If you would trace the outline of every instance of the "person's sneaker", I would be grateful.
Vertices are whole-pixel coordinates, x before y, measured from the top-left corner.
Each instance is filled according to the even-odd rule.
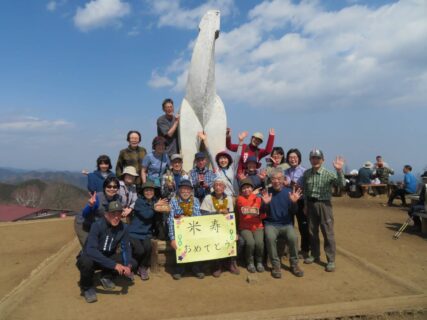
[[[144,267],[139,267],[138,269],[138,273],[143,281],[149,280],[150,276],[149,278],[149,273],[148,268]]]
[[[256,265],[256,268],[257,272],[261,273],[265,271],[265,269],[262,263],[260,262],[259,261]]]
[[[256,273],[256,269],[254,264],[253,263],[249,263],[247,266],[247,268],[248,272],[252,273]]]
[[[235,275],[239,275],[240,273],[240,271],[237,265],[236,261],[231,261],[229,268],[230,273],[234,274]]]
[[[298,277],[302,277],[304,276],[304,272],[303,271],[298,265],[299,264],[293,264],[295,265],[291,265],[291,270],[292,274],[293,274]]]
[[[203,279],[205,276],[205,275],[202,271],[200,266],[199,265],[195,265],[192,267],[192,271],[195,276],[199,279]]]
[[[113,290],[115,288],[115,284],[111,279],[104,277],[103,276],[100,280],[100,281],[102,285],[105,290]]]
[[[219,268],[212,272],[213,277],[217,278],[221,276],[222,271],[221,268]]]
[[[174,280],[180,280],[182,278],[182,274],[180,273],[174,273],[172,276]]]
[[[97,297],[96,292],[94,288],[90,288],[86,290],[84,290],[84,296],[87,303],[92,303],[97,301]]]
[[[317,263],[320,262],[320,258],[318,257],[314,257],[310,255],[311,256],[309,256],[304,259],[304,263],[307,264],[311,264],[315,262]]]
[[[334,262],[328,262],[325,268],[325,271],[328,272],[334,272],[336,267]]]
[[[281,273],[281,269],[280,265],[278,266],[273,266],[273,268],[271,272],[272,277],[278,279],[280,279],[282,275]]]

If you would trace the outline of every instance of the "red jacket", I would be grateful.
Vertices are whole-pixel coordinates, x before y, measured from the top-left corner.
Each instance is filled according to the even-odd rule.
[[[270,134],[268,138],[266,148],[262,149],[255,147],[251,144],[247,145],[248,144],[242,144],[242,152],[240,157],[239,162],[237,173],[240,174],[244,168],[244,164],[249,156],[255,156],[258,162],[264,157],[270,154],[273,148],[275,135]],[[238,144],[233,144],[231,141],[231,137],[227,135],[226,140],[226,145],[227,149],[231,151],[236,152],[238,148]]]
[[[241,212],[241,208],[245,206],[252,207],[256,207],[261,211],[262,199],[253,194],[252,194],[247,198],[240,195],[237,199],[237,211],[239,215],[239,230],[248,230],[253,231],[264,228],[261,220],[266,218],[266,214],[260,211],[260,215],[243,215]]]

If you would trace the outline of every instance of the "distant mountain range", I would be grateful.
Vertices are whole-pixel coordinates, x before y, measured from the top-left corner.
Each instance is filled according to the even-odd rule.
[[[26,181],[14,184],[0,183],[0,204],[16,204],[24,206],[47,209],[51,209],[81,211],[88,199],[88,195],[87,191],[70,184],[62,182],[44,181],[37,179],[32,179]]]
[[[11,184],[17,184],[26,181],[35,179],[47,182],[56,182],[70,184],[79,188],[86,190],[87,186],[87,177],[80,172],[62,171],[27,170],[11,168],[0,167],[0,182]]]

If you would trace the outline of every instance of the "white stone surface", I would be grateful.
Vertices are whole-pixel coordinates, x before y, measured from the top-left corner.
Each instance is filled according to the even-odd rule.
[[[210,10],[203,16],[199,25],[199,33],[194,47],[187,80],[186,93],[180,108],[180,119],[179,136],[184,169],[189,171],[193,166],[194,154],[200,150],[200,144],[197,135],[197,131],[205,131],[207,135],[209,147],[213,155],[225,149],[225,136],[227,124],[225,109],[220,97],[216,94],[215,79],[215,42],[219,35],[220,21],[220,12],[216,10]]]

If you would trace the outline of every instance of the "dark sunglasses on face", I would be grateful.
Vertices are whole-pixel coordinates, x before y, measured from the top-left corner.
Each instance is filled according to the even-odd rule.
[[[118,186],[116,185],[108,185],[107,184],[106,189],[118,189]]]

